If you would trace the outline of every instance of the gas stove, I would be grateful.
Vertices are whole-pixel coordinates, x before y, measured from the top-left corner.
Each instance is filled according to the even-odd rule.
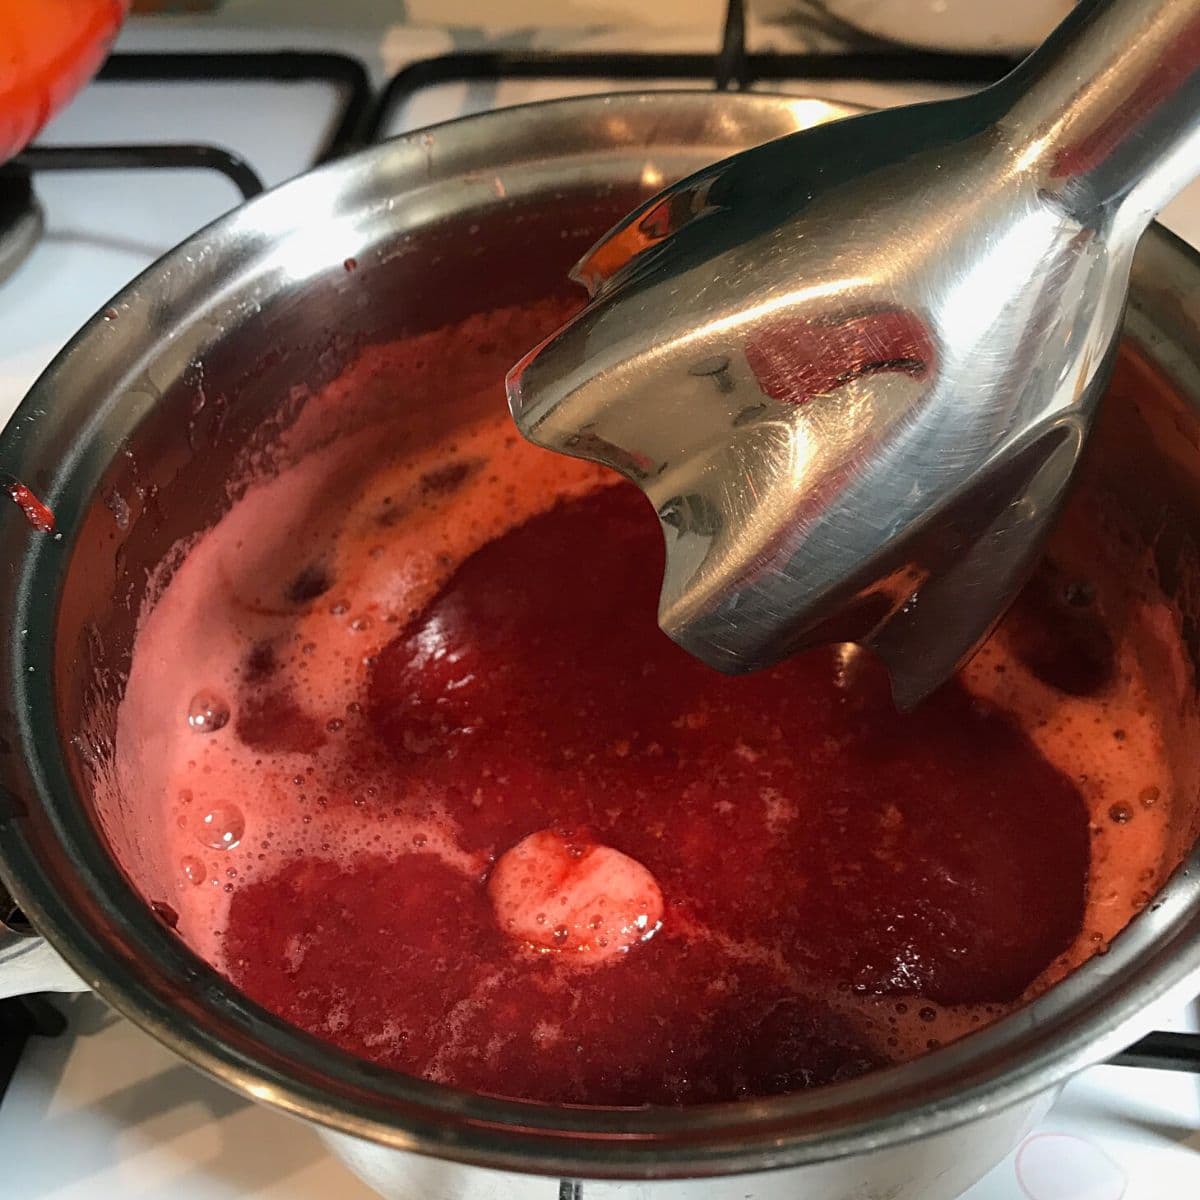
[[[646,87],[750,87],[884,106],[943,96],[983,85],[1005,73],[1014,60],[1007,52],[953,52],[906,47],[831,17],[825,5],[797,0],[783,25],[748,22],[739,0],[658,4],[653,15],[601,4],[592,26],[547,25],[548,5],[529,0],[504,5],[507,27],[468,22],[489,6],[446,3],[448,26],[387,25],[373,13],[392,6],[345,1],[340,14],[309,0],[232,0],[214,16],[131,21],[98,79],[43,131],[37,145],[0,171],[0,424],[77,327],[161,253],[238,202],[321,161],[382,137],[494,107],[561,96]],[[0,1004],[0,1193],[7,1200],[235,1200],[367,1200],[372,1193],[326,1152],[309,1127],[243,1099],[202,1076],[91,996]],[[1072,1081],[1042,1124],[964,1200],[1144,1200],[1200,1195],[1200,1004],[1163,1014],[1161,1029],[1112,1064],[1093,1068]],[[1192,187],[1163,216],[1170,228],[1200,246],[1200,187]],[[586,1197],[586,1186],[549,1180],[530,1184],[530,1195]],[[620,28],[603,27],[619,9]],[[409,0],[409,13],[431,7]]]

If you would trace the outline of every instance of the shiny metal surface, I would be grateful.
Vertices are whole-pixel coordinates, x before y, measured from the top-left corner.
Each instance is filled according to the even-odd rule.
[[[1200,855],[1102,956],[1010,1018],[921,1060],[820,1092],[691,1109],[593,1110],[516,1103],[457,1091],[380,1069],[306,1036],[252,1004],[150,913],[148,888],[115,861],[121,812],[97,810],[88,772],[103,755],[151,568],[225,512],[240,465],[295,427],[294,387],[317,386],[349,365],[364,344],[551,293],[573,260],[640,197],[735,150],[847,112],[822,102],[746,95],[656,94],[573,100],[494,113],[376,147],[290,183],[222,219],[156,264],[83,329],[37,384],[0,440],[0,469],[30,482],[57,512],[62,541],[32,533],[15,506],[0,507],[0,872],[18,904],[85,983],[181,1056],[244,1094],[322,1125],[339,1151],[387,1196],[554,1198],[560,1178],[598,1180],[597,1196],[655,1196],[664,1180],[664,1196],[936,1199],[959,1191],[1008,1151],[1047,1096],[1073,1072],[1108,1057],[1154,1026],[1156,1006],[1193,993],[1200,982]],[[1200,616],[1195,527],[1200,505],[1200,263],[1189,248],[1155,228],[1139,249],[1125,335],[1166,389],[1106,410],[1092,444],[1097,478],[1116,492],[1133,534],[1180,580],[1175,618],[1194,631]],[[365,421],[376,406],[411,405],[413,437],[479,416],[394,381],[360,398]],[[1194,646],[1187,695],[1163,704],[1170,739],[1199,778]],[[129,505],[121,524],[107,502],[116,489]],[[1189,845],[1200,827],[1180,823]]]
[[[1059,507],[1108,378],[1134,249],[1149,220],[1200,167],[1200,4],[1193,0],[1085,2],[1015,74],[972,97],[864,115],[746,151],[668,188],[613,229],[574,269],[592,304],[515,368],[508,385],[517,425],[536,443],[613,466],[640,486],[658,511],[668,546],[659,623],[682,646],[724,672],[752,671],[822,641],[858,641],[886,660],[898,704],[909,707],[946,679],[978,645],[1023,583]]]
[[[9,896],[2,882],[0,882],[0,999],[13,996],[46,992],[72,992],[86,990],[85,986],[54,950],[38,936],[23,912]]]

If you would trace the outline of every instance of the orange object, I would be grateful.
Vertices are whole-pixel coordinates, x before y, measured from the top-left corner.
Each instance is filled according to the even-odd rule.
[[[50,117],[64,105],[89,80],[101,64],[129,7],[129,0],[0,0],[0,162],[7,160],[29,143]]]

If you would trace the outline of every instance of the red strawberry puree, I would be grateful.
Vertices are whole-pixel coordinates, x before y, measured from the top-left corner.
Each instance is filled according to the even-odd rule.
[[[723,678],[682,653],[655,626],[662,534],[642,495],[608,473],[528,447],[511,432],[496,369],[552,326],[560,313],[546,305],[487,314],[455,328],[372,349],[301,418],[330,422],[368,381],[448,373],[485,416],[446,435],[408,436],[403,420],[339,440],[251,489],[190,549],[143,620],[119,725],[116,784],[155,815],[163,846],[138,848],[181,935],[264,1007],[360,1056],[427,1078],[504,1096],[593,1104],[689,1103],[777,1093],[836,1081],[917,1054],[1002,1014],[1105,945],[1160,882],[1170,778],[1132,644],[1106,628],[1107,591],[1094,561],[1084,579],[1062,543],[998,634],[962,675],[909,716],[893,711],[883,670],[851,646],[816,651],[754,676]]]

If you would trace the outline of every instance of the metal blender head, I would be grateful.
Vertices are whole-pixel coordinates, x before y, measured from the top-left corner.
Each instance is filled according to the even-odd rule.
[[[853,117],[750,149],[671,186],[616,226],[573,272],[591,293],[588,307],[515,367],[507,380],[512,413],[523,435],[543,446],[610,465],[640,486],[658,512],[668,547],[658,620],[681,646],[723,672],[751,671],[822,641],[854,641],[886,661],[898,705],[912,706],[947,678],[976,648],[1028,576],[1072,476],[1115,355],[1133,250],[1148,221],[1200,165],[1200,1],[1103,0],[1082,6],[1003,83],[973,96]]]

